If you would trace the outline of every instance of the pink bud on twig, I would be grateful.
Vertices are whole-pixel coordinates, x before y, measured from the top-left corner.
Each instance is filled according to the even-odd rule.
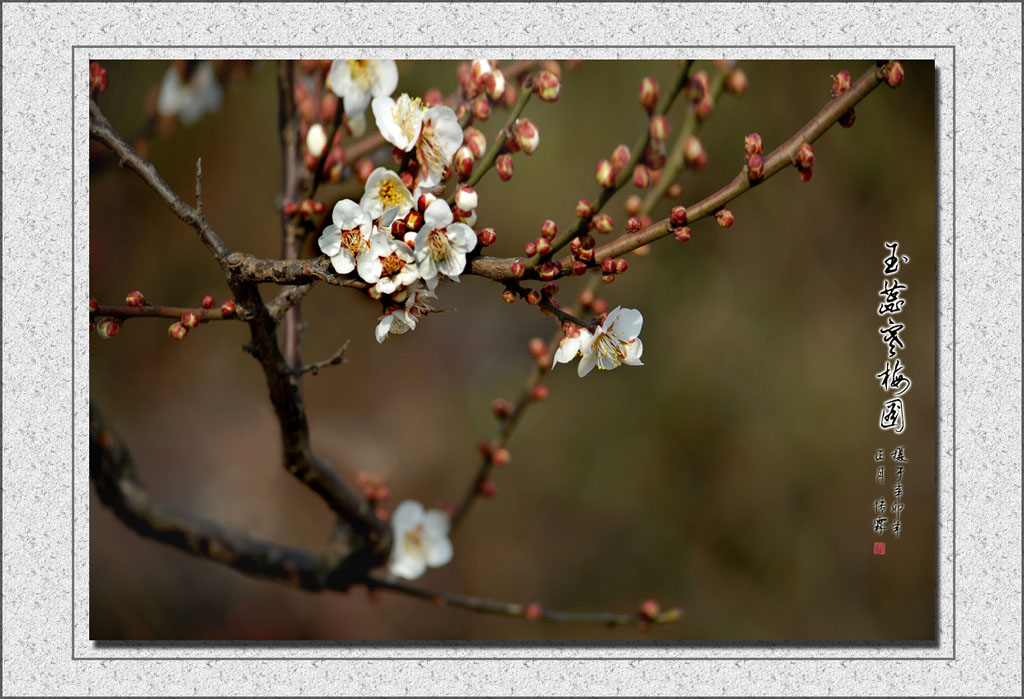
[[[510,180],[513,174],[514,167],[512,157],[507,154],[503,154],[496,157],[495,167],[501,180],[506,181]]]
[[[657,104],[659,93],[659,84],[654,78],[647,76],[641,80],[639,91],[639,99],[640,103],[649,113],[653,112]]]
[[[126,297],[125,301],[127,306],[137,307],[146,305],[146,300],[142,292],[136,290],[129,293]]]

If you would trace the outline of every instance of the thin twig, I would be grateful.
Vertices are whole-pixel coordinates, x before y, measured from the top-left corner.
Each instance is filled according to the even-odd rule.
[[[329,358],[316,363],[307,365],[297,369],[292,370],[293,375],[301,375],[305,373],[311,373],[315,376],[318,375],[320,369],[341,364],[347,362],[345,355],[349,345],[348,339],[343,346],[333,355]]]
[[[125,319],[147,317],[172,318],[180,319],[184,315],[188,313],[194,313],[200,322],[223,320],[241,320],[236,314],[225,316],[219,307],[210,309],[169,306],[148,304],[141,306],[99,306],[94,310],[90,310],[90,318],[111,317]]]

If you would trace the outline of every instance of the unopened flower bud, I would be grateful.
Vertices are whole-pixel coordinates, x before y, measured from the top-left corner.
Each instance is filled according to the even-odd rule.
[[[188,334],[188,329],[179,322],[173,322],[168,329],[168,334],[172,339],[181,340]]]
[[[539,384],[533,388],[531,392],[531,397],[534,401],[541,402],[546,401],[549,397],[550,393],[548,387],[543,384]]]
[[[655,176],[654,172],[659,171],[666,165],[667,156],[666,145],[664,141],[651,140],[645,151],[644,157],[644,161],[647,166],[652,172],[652,182]]]
[[[631,194],[626,200],[624,207],[627,216],[637,216],[643,207],[643,200],[637,194]]]
[[[751,155],[763,153],[763,142],[759,133],[753,132],[744,137],[744,155],[749,158]]]
[[[327,145],[327,136],[321,124],[315,123],[308,130],[305,142],[308,153],[314,157],[319,158],[325,150]]]
[[[646,166],[642,164],[638,164],[633,171],[633,183],[636,188],[641,189],[648,187],[651,183],[651,177],[650,172]]]
[[[805,142],[799,148],[794,157],[794,162],[797,167],[801,169],[809,169],[813,167],[814,161],[814,153],[813,148],[810,144]]]
[[[496,466],[501,467],[507,466],[510,461],[511,457],[509,450],[503,447],[494,451],[490,461]]]
[[[126,305],[131,306],[142,306],[146,305],[146,300],[143,294],[139,291],[131,291],[126,297]]]
[[[543,257],[548,255],[552,252],[552,247],[550,241],[543,237],[536,239],[535,243],[536,253]]]
[[[612,258],[608,258],[602,261],[601,266],[602,271],[606,274],[615,274],[615,260]]]
[[[696,106],[695,113],[699,121],[703,121],[707,119],[713,111],[714,105],[714,97],[709,93],[704,95],[704,96]]]
[[[547,344],[543,339],[535,337],[530,340],[528,344],[528,352],[535,358],[547,352]]]
[[[621,274],[628,270],[628,264],[626,260],[622,258],[617,258],[614,262],[614,272],[617,274]]]
[[[464,185],[460,185],[456,191],[455,196],[455,203],[458,208],[468,212],[476,209],[478,205],[478,195],[474,188]]]
[[[324,202],[318,200],[314,200],[311,205],[312,213],[318,215],[324,213],[326,209],[326,206]]]
[[[121,322],[114,318],[104,317],[95,322],[95,329],[98,335],[104,339],[112,339],[119,331],[121,327]]]
[[[844,128],[849,128],[853,126],[856,118],[855,109],[852,108],[838,118],[839,125]]]
[[[491,72],[484,77],[484,86],[491,100],[497,102],[501,100],[506,89],[506,81],[503,72],[497,68],[493,68]]]
[[[397,219],[392,224],[390,230],[392,236],[399,239],[404,239],[404,237],[407,232],[407,226],[404,219]]]
[[[542,295],[546,297],[552,297],[556,296],[559,290],[559,285],[554,282],[550,282],[543,285],[541,289]]]
[[[541,226],[541,235],[548,240],[553,239],[557,233],[558,229],[556,222],[550,219],[546,219]]]
[[[749,157],[747,165],[748,176],[750,180],[758,180],[764,175],[763,158],[758,154],[754,154]]]
[[[89,298],[89,309],[90,313],[95,312],[99,306],[98,301],[94,298]]]
[[[895,88],[902,84],[904,77],[904,69],[901,61],[892,61],[883,68],[883,75],[885,80],[889,87]]]
[[[610,160],[615,174],[617,174],[628,164],[631,155],[630,150],[625,144],[619,144],[613,151]]]
[[[727,228],[732,226],[735,220],[735,217],[731,211],[726,209],[721,209],[715,213],[715,219],[719,226]]]
[[[748,78],[744,71],[738,68],[732,70],[726,78],[725,87],[726,91],[737,97],[742,97],[746,92],[748,85]]]
[[[482,248],[492,245],[496,242],[497,238],[495,230],[490,227],[486,227],[477,232],[478,240]]]
[[[661,610],[658,602],[652,599],[648,599],[643,602],[640,607],[640,615],[650,621],[656,620],[660,614]]]
[[[531,257],[537,253],[537,243],[534,239],[534,241],[529,241],[524,244],[524,251],[526,255]]]
[[[704,152],[704,150],[701,142],[696,136],[688,136],[684,144],[684,158],[688,164],[694,164]]]
[[[673,234],[676,240],[680,242],[685,242],[691,239],[691,228],[683,226],[683,227],[674,229]]]
[[[602,282],[609,284],[614,282],[616,277],[615,277],[614,273],[609,274],[604,272],[601,276]]]
[[[471,109],[474,119],[482,122],[487,120],[490,115],[490,104],[486,97],[481,96],[474,99],[471,105]]]
[[[811,180],[813,172],[812,168],[798,168],[798,173],[800,178],[802,182],[807,182]]]
[[[506,181],[510,180],[513,174],[514,167],[512,157],[507,154],[503,154],[496,157],[495,167],[501,180]]]
[[[614,167],[610,160],[606,159],[599,160],[596,172],[596,179],[599,186],[606,189],[614,186],[615,180],[615,172]]]
[[[659,84],[654,78],[647,76],[641,80],[639,92],[639,99],[640,103],[649,113],[653,112],[657,104],[659,93]]]
[[[524,610],[524,618],[530,621],[537,621],[541,619],[543,615],[543,610],[540,604],[534,603],[529,603]]]
[[[423,213],[417,210],[410,210],[404,219],[408,230],[413,231],[418,230],[422,225],[424,221]]]
[[[365,183],[374,170],[375,168],[374,162],[367,158],[362,158],[355,164],[355,173],[360,182]]]
[[[475,162],[473,154],[469,147],[465,146],[461,146],[457,150],[453,158],[453,169],[459,181],[464,181],[468,179],[472,173]]]
[[[685,207],[681,206],[676,206],[672,208],[670,215],[670,224],[674,227],[678,227],[684,225],[687,220],[687,211]]]
[[[586,263],[579,260],[573,261],[572,274],[576,276],[581,276],[586,273],[587,269]]]
[[[670,123],[665,115],[657,115],[650,120],[649,131],[651,139],[662,142],[666,140],[670,132]]]
[[[106,69],[99,63],[95,61],[91,61],[89,65],[89,79],[90,89],[92,92],[101,93],[107,89],[108,83],[108,77]]]
[[[525,265],[520,261],[516,261],[511,264],[510,268],[510,272],[514,278],[521,278],[525,273]]]
[[[625,225],[625,229],[627,233],[638,233],[641,229],[640,219],[635,216],[631,216],[627,221]]]
[[[560,93],[560,80],[559,76],[550,71],[545,70],[538,73],[534,80],[534,92],[540,99],[546,102],[552,102],[557,101]]]
[[[236,311],[236,306],[234,300],[227,300],[223,302],[220,308],[221,314],[225,317],[229,317],[234,315]]]
[[[529,289],[525,297],[527,302],[531,305],[539,305],[542,300],[542,296],[539,290],[535,289]]]
[[[503,289],[502,295],[503,301],[509,304],[515,303],[517,296],[515,292],[510,289]]]
[[[513,127],[513,132],[516,144],[527,155],[531,155],[536,151],[539,146],[539,131],[534,123],[527,118],[517,119]]]
[[[587,263],[593,260],[594,258],[595,251],[593,247],[584,247],[579,250],[577,257],[582,263]]]
[[[478,488],[480,494],[487,498],[494,498],[497,494],[497,487],[493,481],[485,478],[480,484]]]
[[[604,314],[606,314],[608,310],[608,302],[604,299],[595,299],[591,305],[593,313],[595,314],[594,319],[595,322],[603,322],[604,318]]]
[[[540,267],[538,271],[538,276],[545,281],[550,281],[558,277],[561,273],[561,267],[559,263],[553,261],[549,261]]]
[[[851,77],[849,72],[845,70],[842,70],[832,77],[833,82],[831,92],[831,97],[835,97],[849,90],[851,83]]]
[[[488,440],[481,440],[477,445],[477,449],[480,455],[485,458],[489,460],[493,452],[491,444]]]
[[[497,419],[505,419],[512,413],[513,407],[509,402],[501,398],[495,398],[491,406],[492,412]]]
[[[681,184],[677,182],[673,182],[668,188],[666,192],[667,196],[674,199],[680,197],[683,192],[683,188]]]
[[[299,210],[299,206],[294,202],[288,202],[283,205],[283,212],[287,217],[291,217],[297,214]]]
[[[464,143],[470,150],[474,157],[481,157],[486,149],[486,136],[479,130],[471,126],[464,129]]]
[[[582,219],[588,219],[593,215],[594,211],[593,204],[588,200],[582,199],[577,202],[576,209],[576,216]]]
[[[442,105],[444,101],[443,95],[439,89],[435,87],[427,89],[423,97],[423,103],[425,107],[430,107]]]
[[[593,217],[592,224],[593,229],[602,234],[606,234],[611,233],[614,228],[614,221],[610,215],[602,213]]]
[[[706,71],[700,70],[691,78],[689,86],[690,100],[695,104],[699,102],[710,90],[710,80]]]

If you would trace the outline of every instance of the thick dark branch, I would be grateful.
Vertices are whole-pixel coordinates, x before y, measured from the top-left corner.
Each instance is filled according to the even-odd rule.
[[[166,183],[160,176],[153,165],[141,157],[112,127],[95,102],[90,100],[90,137],[104,144],[119,157],[121,165],[129,168],[137,173],[167,204],[180,219],[196,230],[202,242],[223,265],[223,258],[228,254],[229,250],[209,225],[201,211],[186,204]],[[197,178],[197,193],[201,184],[201,170]]]

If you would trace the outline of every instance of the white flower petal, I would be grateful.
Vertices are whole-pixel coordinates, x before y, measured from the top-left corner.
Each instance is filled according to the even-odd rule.
[[[361,228],[370,222],[370,218],[360,205],[350,199],[345,199],[337,202],[332,212],[332,219],[335,225],[341,230],[353,230],[357,228]]]
[[[463,253],[468,253],[475,249],[478,241],[475,233],[469,225],[462,223],[454,223],[449,225],[447,229],[449,240],[453,242],[453,247]]]
[[[458,281],[458,277],[463,271],[465,267],[465,256],[463,253],[453,250],[451,255],[438,261],[438,270],[453,281]]]
[[[464,135],[454,111],[449,106],[436,106],[426,110],[424,120],[430,120],[434,133],[434,142],[439,146],[446,164],[450,164],[456,151],[463,143]]]
[[[406,500],[399,504],[392,514],[391,520],[391,524],[397,538],[406,531],[420,524],[424,516],[424,508],[420,502],[413,500]]]
[[[379,321],[375,329],[375,336],[378,343],[383,343],[389,334],[393,320],[393,315],[384,315]]]
[[[623,308],[622,310],[616,309],[618,312],[615,322],[615,333],[621,339],[627,341],[636,338],[640,333],[642,328],[643,320],[642,314],[636,309]],[[609,314],[609,322],[612,318],[612,314]]]
[[[375,284],[380,278],[383,268],[379,255],[372,251],[368,251],[361,254],[357,261],[357,270],[360,278],[368,283]]]
[[[445,565],[450,562],[453,556],[453,546],[447,535],[441,538],[429,539],[425,542],[426,563],[429,567],[440,567]]]
[[[559,363],[569,363],[574,360],[580,351],[581,343],[581,339],[578,335],[577,337],[564,337],[555,353],[552,368]]]
[[[644,366],[640,360],[643,352],[643,346],[641,340],[638,338],[634,338],[626,347],[626,357],[622,360],[625,364],[633,366]]]
[[[435,229],[444,228],[453,222],[453,215],[446,201],[442,199],[437,199],[431,203],[423,213],[424,219],[424,225],[422,230],[430,231]]]
[[[318,245],[322,253],[331,257],[338,254],[341,248],[341,231],[338,226],[333,224],[326,227],[318,240]]]
[[[597,354],[592,351],[588,352],[584,352],[582,357],[578,365],[578,376],[582,378],[589,374],[597,363]]]
[[[349,250],[341,250],[337,255],[331,256],[332,267],[340,274],[350,274],[356,266],[354,258]]]
[[[438,509],[432,509],[426,511],[423,518],[424,534],[429,537],[446,537],[450,530],[450,519],[448,515],[445,511]]]
[[[367,123],[364,109],[355,114],[347,115],[347,128],[351,136],[355,138],[360,138],[365,134]]]
[[[392,94],[397,87],[398,79],[398,72],[395,60],[376,60],[376,77],[372,85],[370,91],[373,97],[388,96]]]
[[[421,555],[413,554],[393,553],[391,562],[388,567],[389,571],[392,575],[410,580],[414,580],[422,576],[426,569],[427,562]]]

